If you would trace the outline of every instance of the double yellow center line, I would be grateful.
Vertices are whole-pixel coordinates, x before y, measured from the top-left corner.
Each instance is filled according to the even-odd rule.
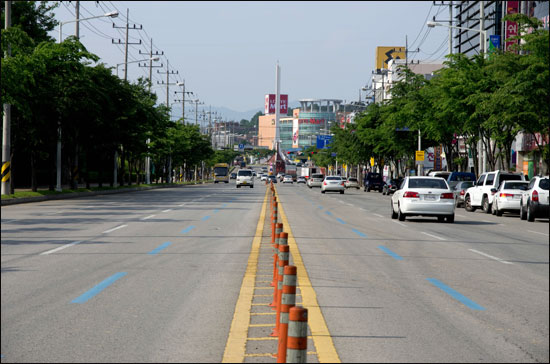
[[[258,260],[264,225],[269,188],[267,188],[247,265],[229,334],[224,353],[222,362],[243,362],[246,355],[246,344],[248,339],[248,330],[251,326],[250,322],[252,302],[253,301]],[[312,336],[319,362],[324,363],[341,363],[335,348],[327,326],[317,301],[316,294],[312,286],[294,237],[280,201],[279,200],[278,209],[285,230],[288,234],[288,243],[294,264],[297,268],[298,287],[301,292],[303,307],[308,308],[308,323]]]

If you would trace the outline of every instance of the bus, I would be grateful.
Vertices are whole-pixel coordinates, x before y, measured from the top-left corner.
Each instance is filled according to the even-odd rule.
[[[215,183],[222,182],[229,183],[229,164],[225,163],[219,163],[214,165],[214,181]]]

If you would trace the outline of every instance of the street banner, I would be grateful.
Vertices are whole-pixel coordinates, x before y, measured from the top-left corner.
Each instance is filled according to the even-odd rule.
[[[518,34],[518,26],[516,22],[507,21],[505,25],[505,37],[506,35],[505,51],[509,51],[510,45],[517,44],[517,40],[508,40],[509,38]],[[519,7],[519,1],[507,1],[506,10],[506,15],[514,14],[518,13]]]
[[[265,97],[264,114],[275,114],[276,106],[275,107],[276,101],[276,95],[274,94],[266,94]],[[288,95],[284,94],[280,94],[280,114],[283,115],[287,115],[288,111]]]

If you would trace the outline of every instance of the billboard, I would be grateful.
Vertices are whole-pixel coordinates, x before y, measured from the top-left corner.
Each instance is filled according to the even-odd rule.
[[[317,141],[316,145],[317,149],[321,149],[330,148],[330,144],[332,140],[332,136],[330,135],[317,135]]]
[[[276,95],[274,94],[266,94],[265,97],[265,101],[264,114],[275,114]],[[284,94],[286,95],[281,94],[280,97],[280,114],[285,116],[288,112],[288,95]]]
[[[510,45],[517,44],[517,40],[507,41],[510,37],[518,35],[518,24],[515,22],[507,21],[505,27],[505,35],[506,39],[505,46],[505,51],[509,51]],[[519,7],[519,1],[507,1],[506,10],[506,15],[518,13]]]
[[[293,119],[293,126],[292,147],[294,148],[298,148],[299,146],[299,126],[298,119]]]
[[[376,59],[375,61],[376,69],[379,69],[383,68],[388,69],[388,62],[392,59],[406,59],[406,47],[398,46],[391,47],[389,46],[378,46],[376,52]]]

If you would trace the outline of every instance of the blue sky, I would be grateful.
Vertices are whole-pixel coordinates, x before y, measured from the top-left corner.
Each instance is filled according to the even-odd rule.
[[[306,98],[335,98],[349,101],[359,99],[359,88],[369,84],[375,61],[376,46],[404,46],[407,35],[410,50],[420,47],[421,52],[410,54],[416,60],[442,60],[447,53],[448,29],[441,27],[428,29],[424,23],[438,13],[437,20],[448,20],[448,7],[432,6],[432,1],[402,2],[391,1],[343,2],[205,2],[162,1],[81,1],[80,18],[89,17],[118,9],[120,13],[118,19],[103,18],[80,22],[81,41],[91,51],[101,57],[101,61],[111,66],[124,62],[124,46],[112,44],[111,39],[124,41],[124,29],[112,28],[113,21],[118,28],[125,25],[127,8],[129,9],[130,27],[135,24],[144,26],[142,31],[130,30],[130,43],[142,41],[142,45],[129,45],[129,60],[140,60],[148,57],[145,53],[149,52],[151,37],[155,50],[165,51],[158,64],[169,62],[171,70],[178,70],[178,75],[171,76],[170,83],[185,80],[187,91],[192,91],[204,104],[241,111],[263,108],[264,94],[275,92],[275,67],[278,60],[281,68],[281,92],[288,94],[291,101]],[[63,21],[74,19],[75,2],[63,1],[56,11],[57,19]],[[166,87],[157,85],[157,81],[166,80],[166,75],[157,74],[157,69],[164,73],[167,68],[153,68],[154,89],[163,103],[166,99]],[[148,74],[148,68],[140,68],[136,62],[128,66],[128,79],[132,81]],[[63,37],[75,34],[75,23],[63,25]],[[182,87],[170,86],[170,103],[176,98],[173,91]],[[57,30],[51,34],[57,39]],[[185,110],[193,108],[190,103]]]

